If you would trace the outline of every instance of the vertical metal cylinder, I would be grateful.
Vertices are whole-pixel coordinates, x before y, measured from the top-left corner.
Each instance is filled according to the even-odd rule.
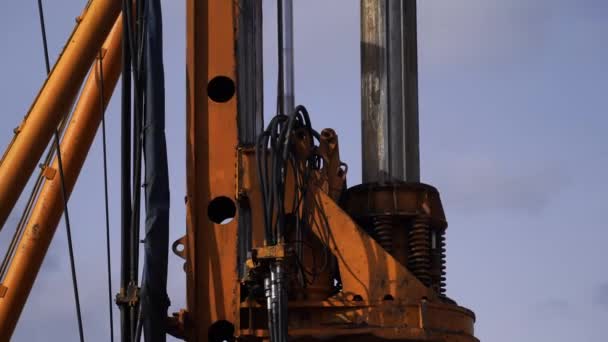
[[[294,84],[294,54],[293,21],[293,4],[292,0],[278,0],[278,6],[279,54],[279,63],[280,73],[279,78],[280,88],[279,101],[281,105],[281,113],[287,115],[292,113],[295,107]]]
[[[6,291],[0,298],[0,341],[9,341],[52,239],[63,211],[63,201],[61,183],[59,174],[55,174],[52,178],[45,181],[35,206],[28,221],[13,258],[3,281]],[[61,151],[66,190],[69,195],[72,191],[101,121],[102,111],[100,107],[99,72],[95,63],[94,67],[87,80],[61,144]],[[121,41],[122,21],[119,17],[103,48],[106,52],[103,58],[104,106],[109,102],[121,71]],[[58,166],[56,159],[51,167],[57,171]]]
[[[293,114],[295,108],[294,89],[294,62],[293,33],[293,4],[292,0],[278,0],[278,40],[279,46],[278,51],[279,73],[278,77],[279,81],[279,91],[278,95],[279,103],[279,114],[289,115]],[[284,240],[284,216],[279,212],[277,215],[278,223],[277,237],[276,238],[279,243]],[[286,146],[290,139],[285,139]]]
[[[131,257],[131,245],[130,240],[132,209],[131,186],[131,118],[132,114],[131,109],[132,104],[131,99],[132,81],[131,76],[131,56],[129,43],[128,39],[122,39],[122,64],[121,87],[121,155],[121,249],[121,258],[120,297],[126,297],[130,278],[130,272],[129,261]],[[131,325],[129,320],[131,308],[126,303],[119,303],[121,328],[121,341],[130,341],[133,339]],[[129,20],[126,14],[121,16],[123,25],[123,37],[128,37],[128,30]],[[123,13],[127,13],[129,2],[123,0]]]
[[[255,144],[258,136],[262,131],[263,124],[263,14],[261,1],[239,0],[239,6],[237,36],[236,44],[237,72],[238,81],[237,85],[238,117],[238,141],[241,146],[251,146]],[[248,252],[252,249],[253,214],[247,198],[241,198],[238,203],[238,253],[239,277],[243,277],[247,271],[245,263]]]
[[[286,290],[287,282],[285,269],[281,260],[276,260],[270,267],[270,272],[269,277],[265,279],[265,290],[267,299],[268,321],[268,328],[271,342],[287,342],[288,332],[288,321],[287,317],[288,311],[288,302]]]
[[[420,182],[419,152],[418,112],[416,0],[389,1],[385,0],[361,0],[361,60],[362,142],[363,182],[409,181]]]
[[[239,5],[236,47],[238,82],[237,86],[239,143],[243,145],[254,145],[258,136],[263,129],[263,16],[262,1],[239,0]]]

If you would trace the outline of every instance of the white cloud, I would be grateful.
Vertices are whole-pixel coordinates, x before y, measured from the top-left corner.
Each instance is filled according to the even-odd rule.
[[[604,310],[608,311],[608,282],[601,283],[603,284],[598,285],[595,291],[593,299],[593,303],[597,306]]]
[[[534,312],[535,310],[537,315],[546,319],[549,318],[569,318],[575,315],[574,309],[568,300],[564,299],[552,298],[537,302],[534,307]]]
[[[520,161],[516,163],[509,163],[505,161],[488,157],[460,155],[453,157],[434,158],[428,169],[427,178],[440,189],[445,206],[451,210],[456,210],[466,212],[479,212],[501,210],[509,210],[534,215],[541,213],[570,181],[569,175],[560,164],[549,161],[538,160],[534,162]]]
[[[549,23],[555,13],[556,7],[545,1],[509,0],[511,1],[465,0],[453,1],[443,0],[441,1],[419,1],[418,17],[419,33],[419,46],[420,62],[434,65],[451,64],[463,64],[470,65],[482,63],[487,64],[501,63],[523,55],[529,56],[542,46],[548,35]]]

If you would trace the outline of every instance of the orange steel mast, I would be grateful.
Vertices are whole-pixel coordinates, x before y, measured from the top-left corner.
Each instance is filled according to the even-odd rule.
[[[187,234],[173,243],[173,252],[185,260],[187,307],[167,320],[167,332],[189,341],[345,341],[474,342],[474,312],[458,305],[445,294],[445,231],[448,226],[437,189],[418,182],[387,181],[346,188],[347,165],[340,160],[338,134],[332,129],[313,131],[306,108],[299,106],[272,119],[282,125],[276,137],[264,130],[259,140],[243,137],[261,132],[251,117],[259,114],[250,73],[258,72],[256,56],[243,45],[243,17],[252,15],[254,0],[186,0],[187,68],[186,100]],[[121,45],[122,23],[119,0],[91,0],[81,17],[79,24],[0,164],[0,222],[2,226],[56,127],[68,109],[88,68],[92,68],[61,144],[66,191],[71,193],[102,117],[101,101],[107,105],[121,71]],[[46,180],[0,288],[0,341],[9,341],[55,231],[63,209],[60,185],[56,162],[45,172]],[[105,97],[100,99],[96,57],[101,46]],[[277,200],[267,211],[269,187]],[[271,178],[265,170],[274,167]]]
[[[236,8],[234,1],[214,0],[203,1],[187,0],[187,118],[187,199],[187,236],[185,243],[188,297],[188,308],[196,324],[191,331],[193,341],[205,341],[210,324],[219,320],[237,321],[239,312],[239,285],[236,256],[237,242],[237,219],[225,224],[212,221],[208,213],[213,203],[225,204],[229,213],[235,196],[236,182],[237,114],[235,40],[234,35]]]
[[[437,190],[428,185],[416,183],[397,183],[388,187],[365,185],[345,192],[345,201],[338,200],[343,190],[345,172],[339,159],[338,138],[332,129],[321,132],[319,146],[309,151],[306,144],[300,146],[296,139],[310,140],[312,136],[292,137],[301,157],[317,153],[324,161],[320,170],[316,171],[305,199],[309,206],[310,236],[303,242],[313,250],[300,260],[307,267],[314,267],[314,255],[332,254],[334,270],[338,271],[342,289],[336,293],[331,286],[336,276],[327,270],[317,276],[317,280],[305,288],[289,283],[288,315],[282,318],[289,328],[289,339],[314,342],[320,339],[369,341],[384,340],[473,342],[473,312],[457,305],[444,295],[444,233],[447,225]],[[175,253],[186,260],[184,269],[188,280],[188,308],[176,316],[172,333],[192,341],[230,341],[234,336],[253,341],[269,340],[274,330],[267,306],[246,285],[259,282],[255,274],[267,272],[268,265],[280,262],[287,266],[294,257],[294,242],[284,242],[269,246],[262,240],[262,208],[254,154],[250,145],[239,143],[237,120],[239,99],[235,90],[243,76],[234,72],[243,61],[237,59],[235,46],[239,29],[239,15],[252,15],[241,13],[237,1],[207,0],[203,1],[187,0],[187,27],[187,234],[172,245]],[[370,233],[368,220],[384,220],[383,231],[395,236],[396,250]],[[245,274],[239,274],[237,261],[239,239],[251,239],[252,245]],[[248,220],[251,230],[248,236],[238,229],[241,220]],[[243,207],[248,207],[253,215],[249,218],[237,215]],[[296,193],[288,192],[285,199],[286,207]],[[286,182],[293,184],[293,172]],[[279,332],[276,342],[284,341]]]

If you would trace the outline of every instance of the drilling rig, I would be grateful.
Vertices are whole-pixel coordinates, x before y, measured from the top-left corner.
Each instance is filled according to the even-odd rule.
[[[315,114],[295,102],[293,12],[293,0],[277,0],[278,76],[276,113],[263,120],[262,0],[186,0],[186,182],[187,234],[170,244],[168,170],[164,132],[164,76],[162,53],[162,21],[160,0],[90,0],[55,64],[0,162],[0,227],[4,223],[50,143],[56,145],[43,160],[31,203],[19,224],[0,271],[0,340],[9,342],[61,217],[67,215],[67,202],[117,84],[121,79],[121,269],[120,290],[113,300],[120,307],[121,341],[165,341],[168,334],[189,341],[393,341],[474,342],[474,312],[457,304],[446,292],[446,218],[437,188],[420,182],[418,110],[417,20],[415,0],[361,0],[361,105],[363,184],[347,187],[348,164],[340,159],[338,129],[313,127]],[[187,307],[170,315],[166,285],[169,250],[184,261]],[[145,213],[140,212],[143,185]],[[140,279],[139,256],[145,261]],[[141,217],[146,223],[141,237]]]

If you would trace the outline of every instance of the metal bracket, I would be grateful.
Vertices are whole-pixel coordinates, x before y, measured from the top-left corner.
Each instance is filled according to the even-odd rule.
[[[320,181],[318,185],[336,201],[339,199],[344,189],[346,182],[346,175],[348,168],[346,164],[340,160],[338,136],[334,130],[330,128],[326,128],[321,133],[319,145],[316,153],[323,158],[323,167],[320,171]]]
[[[236,181],[236,198],[241,199],[247,196],[249,191],[254,188],[257,181],[255,172],[256,168],[255,152],[255,148],[251,146],[239,146],[237,149]]]
[[[140,288],[136,286],[132,281],[128,286],[127,289],[121,288],[119,293],[116,296],[116,304],[120,306],[124,306],[125,305],[129,306],[134,307],[139,303],[140,298],[139,296]]]
[[[172,245],[172,251],[178,256],[185,260],[187,258],[186,256],[187,240],[187,236],[183,236],[175,241]]]
[[[251,255],[251,259],[256,262],[261,259],[272,259],[270,260],[279,259],[283,259],[287,257],[291,254],[292,250],[290,246],[283,244],[276,244],[278,245],[266,246],[258,248],[252,250]]]
[[[20,133],[24,124],[23,120],[19,125],[20,126],[18,126],[13,129],[13,133],[16,135]]]
[[[190,340],[191,334],[191,320],[188,310],[182,309],[178,312],[173,313],[172,317],[168,317],[167,326],[167,333],[179,339],[186,340]]]
[[[253,249],[248,253],[248,257],[245,263],[248,273],[245,279],[250,279],[255,278],[254,274],[263,274],[268,271],[263,266],[267,266],[274,261],[284,260],[294,254],[293,248],[289,245],[283,244],[278,244],[271,246],[265,246]],[[260,269],[264,269],[261,272]]]
[[[48,180],[53,180],[57,172],[58,171],[54,168],[50,166],[46,165],[41,165],[42,169],[42,175]]]

